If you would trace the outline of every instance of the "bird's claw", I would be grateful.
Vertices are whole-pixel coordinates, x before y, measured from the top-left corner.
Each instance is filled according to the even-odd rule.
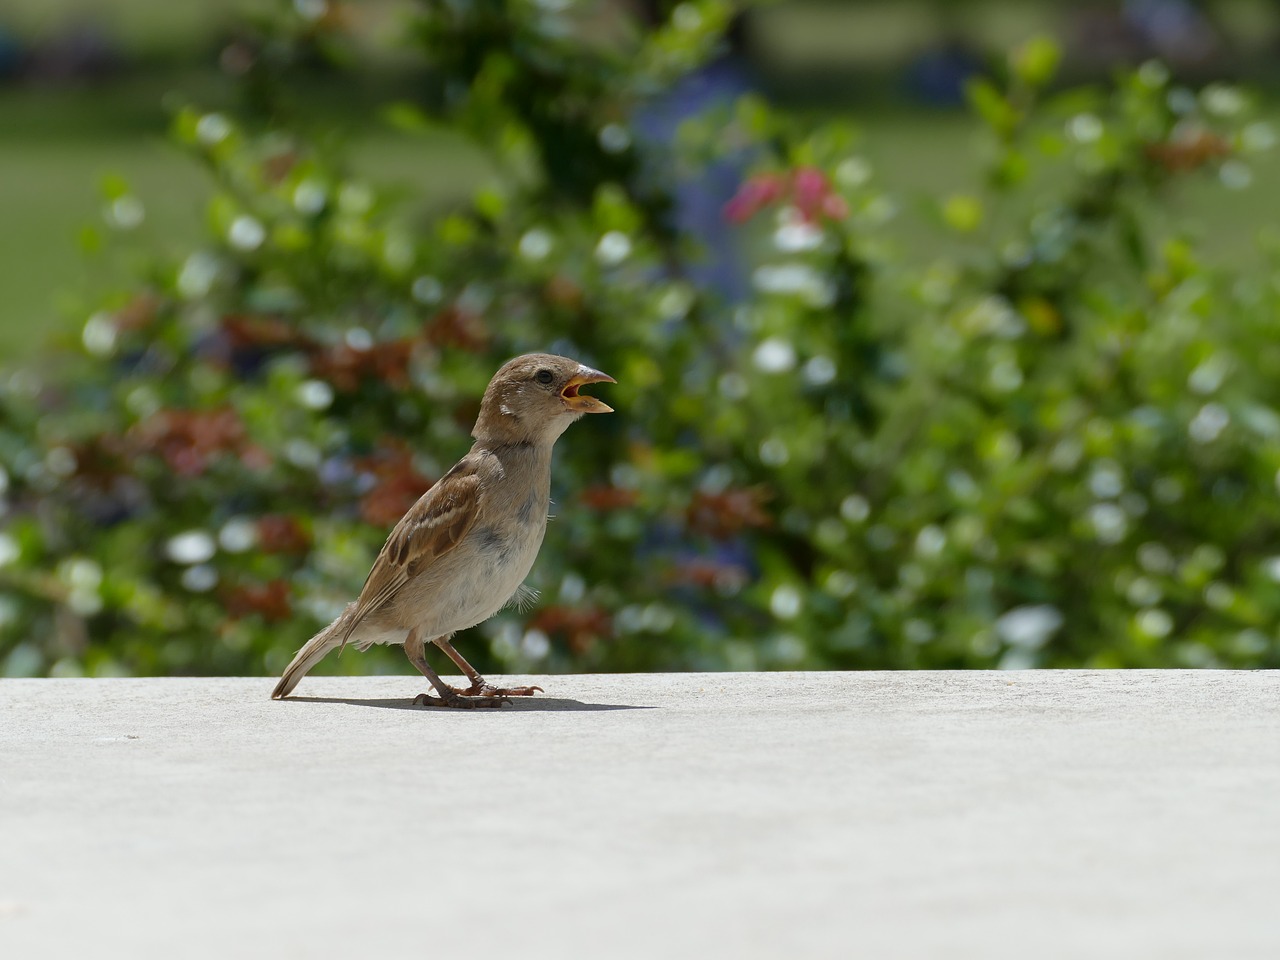
[[[467,709],[472,708],[498,708],[509,701],[504,697],[500,696],[486,697],[474,697],[464,696],[452,690],[449,694],[437,697],[424,693],[417,696],[413,701],[413,705],[418,706],[446,707]]]
[[[500,698],[532,696],[536,692],[544,692],[540,686],[529,686],[509,688],[498,688],[493,686],[486,681],[480,681],[465,689],[451,688],[457,695],[465,697]]]

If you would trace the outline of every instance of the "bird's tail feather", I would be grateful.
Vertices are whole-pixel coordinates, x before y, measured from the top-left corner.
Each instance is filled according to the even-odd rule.
[[[297,653],[282,675],[272,693],[272,699],[279,699],[288,695],[298,683],[327,653],[341,645],[346,625],[354,610],[355,604],[349,604],[340,616],[310,639]]]

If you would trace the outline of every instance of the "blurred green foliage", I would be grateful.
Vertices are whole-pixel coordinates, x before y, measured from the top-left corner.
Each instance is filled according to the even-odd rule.
[[[172,137],[206,165],[216,185],[199,248],[139,253],[54,366],[9,374],[0,397],[0,662],[7,674],[272,673],[355,593],[390,525],[461,452],[488,375],[511,354],[547,349],[577,357],[616,376],[607,398],[620,413],[576,425],[560,445],[553,522],[532,580],[544,597],[532,611],[498,616],[465,648],[483,670],[1056,666],[1274,666],[1279,665],[1280,289],[1271,273],[1206,268],[1162,202],[1189,177],[1242,186],[1275,136],[1236,87],[1181,88],[1154,62],[1104,88],[1046,94],[1059,57],[1041,38],[1013,51],[1002,71],[970,85],[970,101],[988,128],[986,180],[936,201],[936,227],[952,254],[922,261],[882,239],[899,202],[880,188],[852,130],[800,123],[748,95],[692,121],[661,143],[636,121],[714,55],[733,8],[720,0],[681,2],[660,26],[603,29],[570,3],[424,2],[407,37],[428,78],[421,99],[387,105],[387,119],[403,129],[460,131],[485,152],[493,173],[470,199],[421,216],[412,198],[374,185],[279,101],[277,79],[293,70],[360,69],[343,42],[344,24],[324,3],[288,5],[245,43],[245,104],[239,113],[179,109]],[[675,214],[681,189],[726,156],[751,170],[723,212],[754,255],[752,297],[732,304],[698,284],[699,244]],[[108,220],[124,230],[140,213],[129,183],[104,183]],[[326,663],[329,670],[387,670],[396,658],[385,649]]]

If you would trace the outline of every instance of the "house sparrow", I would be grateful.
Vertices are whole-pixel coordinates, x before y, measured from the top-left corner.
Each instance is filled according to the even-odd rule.
[[[612,413],[610,406],[578,391],[585,385],[616,380],[568,358],[545,354],[528,354],[509,361],[494,376],[483,395],[471,450],[420,498],[391,531],[356,601],[300,649],[271,694],[275,700],[287,696],[307,672],[331,650],[351,643],[363,650],[376,643],[401,643],[414,666],[426,677],[438,696],[420,695],[414,703],[457,707],[500,706],[506,697],[532,695],[539,687],[494,688],[448,642],[454,632],[478,624],[526,593],[523,583],[542,544],[548,517],[552,447],[564,430],[584,413]],[[424,658],[427,642],[435,643],[472,682],[462,691],[444,683]]]

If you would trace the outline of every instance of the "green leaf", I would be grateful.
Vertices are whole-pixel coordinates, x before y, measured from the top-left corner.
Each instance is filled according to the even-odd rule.
[[[102,177],[99,184],[99,188],[102,195],[108,202],[113,201],[130,194],[131,192],[128,182],[120,174],[110,173]]]
[[[428,132],[433,126],[431,119],[414,103],[402,100],[390,103],[382,108],[381,115],[388,124],[404,132],[417,134]]]
[[[78,244],[82,252],[87,255],[97,254],[102,250],[104,242],[101,231],[92,225],[84,225],[78,233]]]
[[[496,221],[502,218],[507,209],[507,197],[504,190],[498,185],[491,184],[482,187],[476,191],[474,200],[476,211],[489,220]]]
[[[771,135],[775,125],[773,111],[764,98],[754,94],[748,94],[738,98],[735,111],[737,121],[753,139],[762,140]]]
[[[967,82],[965,88],[966,95],[971,105],[986,124],[1002,139],[1007,139],[1016,128],[1020,117],[1019,113],[989,79],[978,77]]]
[[[958,232],[965,233],[971,233],[981,225],[984,213],[982,202],[976,196],[957,194],[948,198],[944,203],[942,209],[943,218],[950,227]]]
[[[1048,36],[1041,35],[1032,38],[1016,49],[1010,57],[1010,66],[1015,76],[1029,87],[1040,88],[1052,79],[1057,70],[1062,54],[1058,44]]]

